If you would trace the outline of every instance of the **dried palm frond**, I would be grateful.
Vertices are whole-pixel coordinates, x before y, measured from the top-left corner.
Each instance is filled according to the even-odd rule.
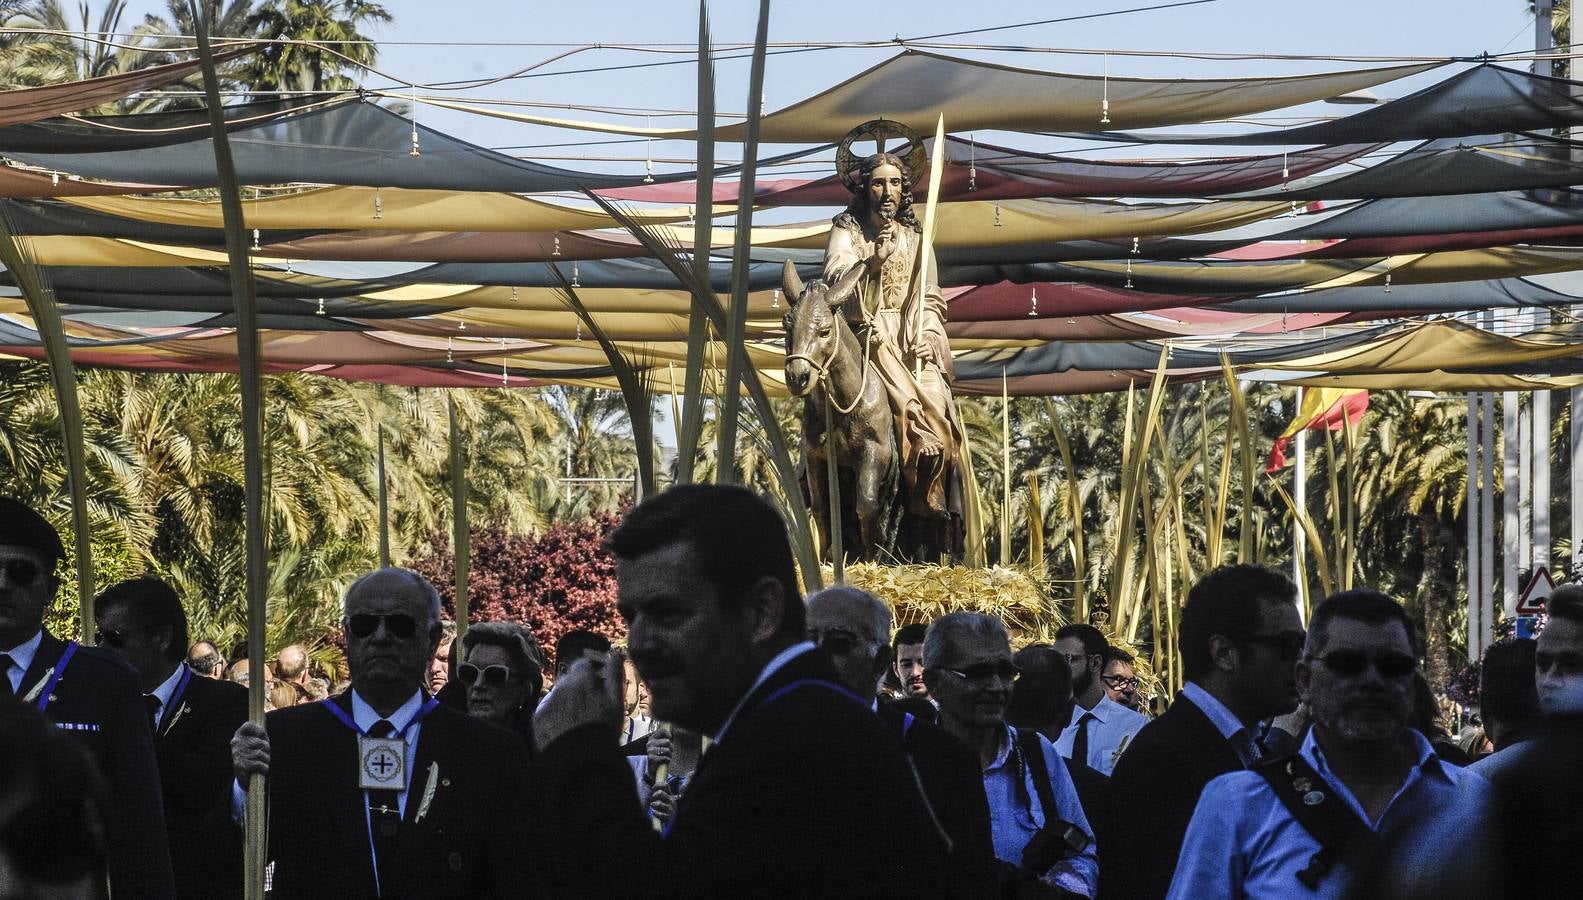
[[[897,626],[930,621],[951,612],[974,612],[996,617],[1005,624],[1015,646],[1050,639],[1056,629],[1065,624],[1036,582],[1019,570],[1007,567],[974,568],[917,564],[893,565],[862,562],[846,566],[846,584],[869,592],[892,608]]]

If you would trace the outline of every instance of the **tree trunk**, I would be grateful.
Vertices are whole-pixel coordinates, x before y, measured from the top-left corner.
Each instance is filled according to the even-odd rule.
[[[1425,633],[1425,677],[1437,693],[1444,690],[1449,678],[1450,670],[1448,625],[1446,619],[1446,598],[1455,595],[1443,573],[1443,563],[1447,547],[1446,530],[1433,515],[1421,512],[1418,516],[1419,538],[1423,556],[1423,574],[1418,585]]]

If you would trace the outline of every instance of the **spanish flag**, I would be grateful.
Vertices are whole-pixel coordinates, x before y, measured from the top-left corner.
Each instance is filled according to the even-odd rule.
[[[1341,430],[1345,424],[1356,425],[1368,409],[1368,391],[1359,389],[1321,388],[1309,388],[1305,390],[1301,408],[1284,432],[1275,442],[1266,464],[1266,473],[1274,473],[1286,464],[1285,450],[1292,438],[1304,429],[1323,430]]]

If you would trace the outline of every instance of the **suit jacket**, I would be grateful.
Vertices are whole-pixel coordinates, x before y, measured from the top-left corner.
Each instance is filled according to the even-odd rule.
[[[1089,822],[1101,863],[1101,872],[1109,862],[1108,848],[1115,839],[1112,827],[1110,777],[1089,766],[1077,763],[1062,757]]]
[[[241,886],[240,857],[212,826],[215,801],[226,793],[233,777],[229,742],[247,716],[248,690],[237,684],[192,674],[184,690],[162,717],[154,738],[178,897],[200,899],[239,893]]]
[[[901,739],[935,815],[953,844],[945,860],[945,893],[951,898],[995,897],[998,889],[997,862],[994,849],[990,813],[984,789],[982,767],[976,753],[932,722],[914,716],[909,727],[905,712],[881,701],[877,710],[882,723]]]
[[[116,896],[167,898],[175,895],[153,740],[136,672],[116,654],[92,647],[79,646],[44,709],[45,716],[86,748],[106,780],[108,788],[109,875]],[[45,631],[33,661],[21,683],[24,696],[56,666],[68,645]]]
[[[539,755],[534,782],[540,854],[552,895],[558,898],[881,897],[940,897],[944,839],[932,822],[901,745],[863,701],[840,687],[827,659],[812,651],[798,654],[749,693],[729,731],[701,759],[663,836],[654,831],[638,805],[632,771],[608,728],[590,724],[560,736]]]
[[[1110,781],[1112,822],[1120,824],[1108,847],[1102,846],[1102,896],[1121,900],[1157,900],[1167,895],[1191,817],[1205,785],[1216,776],[1245,768],[1234,749],[1204,713],[1188,699],[1179,695],[1166,712],[1145,726],[1122,755]]]
[[[517,735],[440,704],[421,721],[403,822],[398,838],[400,866],[392,883],[384,884],[383,898],[511,898],[539,896],[524,860],[531,852],[524,808],[527,752]],[[272,749],[268,785],[269,858],[273,866],[272,899],[325,898],[352,900],[376,897],[364,792],[359,788],[357,735],[319,702],[272,711],[265,719]],[[438,782],[421,821],[417,817],[434,771],[436,765]],[[349,693],[330,699],[350,715]]]

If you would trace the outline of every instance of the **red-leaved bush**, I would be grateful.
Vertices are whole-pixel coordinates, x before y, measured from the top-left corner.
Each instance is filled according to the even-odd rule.
[[[510,534],[500,524],[472,529],[470,540],[470,567],[468,581],[468,622],[510,621],[528,625],[552,666],[553,645],[567,631],[586,628],[618,642],[625,637],[625,628],[616,609],[615,559],[602,547],[605,537],[620,520],[613,514],[550,529],[537,538]],[[455,583],[454,559],[448,532],[436,532],[414,555],[410,567],[428,577],[438,589],[448,618],[454,617]]]

